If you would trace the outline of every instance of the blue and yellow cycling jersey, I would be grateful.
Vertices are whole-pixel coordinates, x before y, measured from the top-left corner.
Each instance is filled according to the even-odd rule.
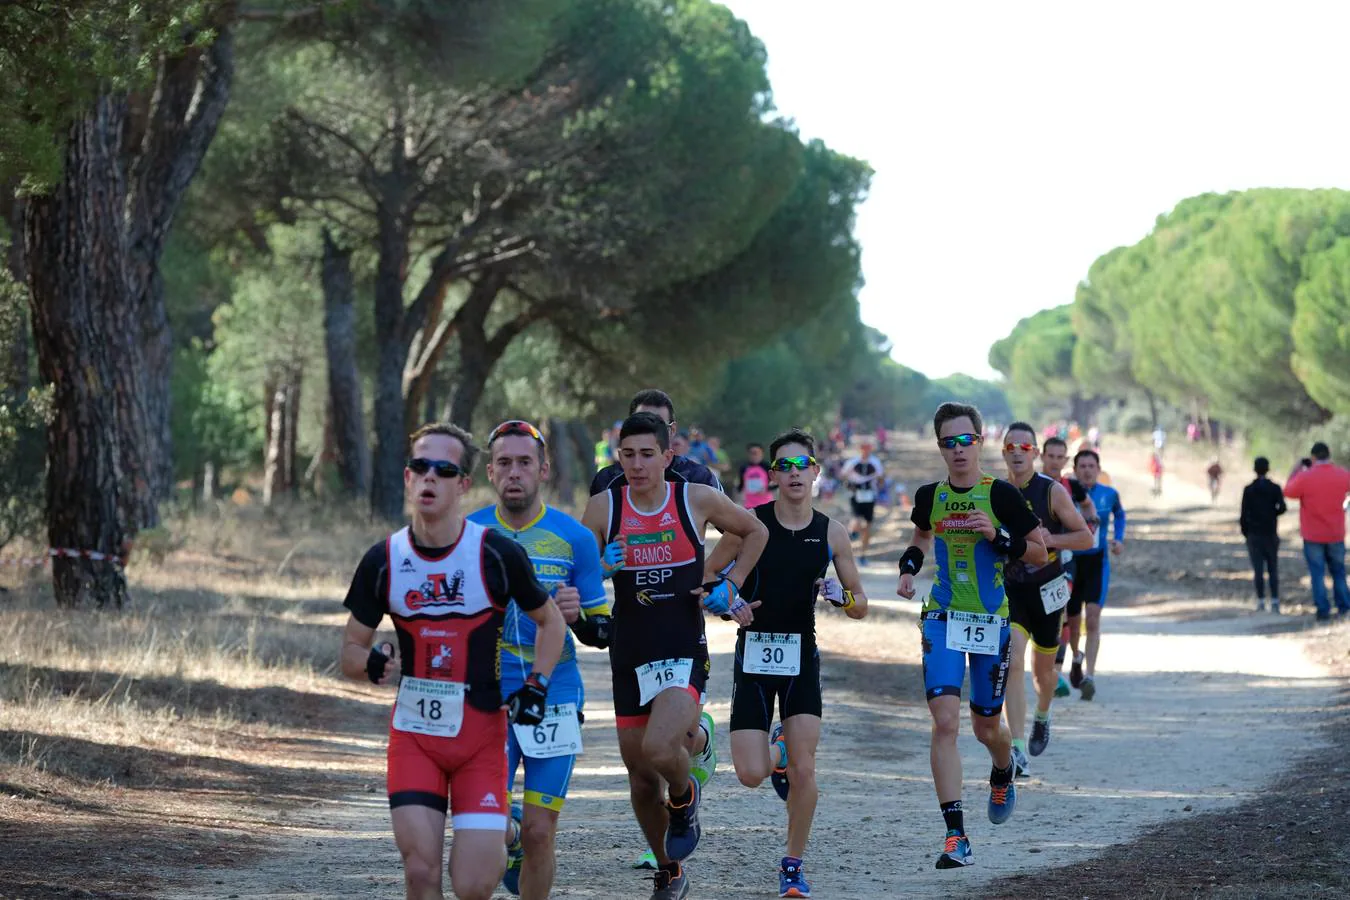
[[[1126,515],[1117,490],[1110,486],[1098,483],[1086,490],[1097,512],[1099,522],[1094,533],[1095,541],[1093,548],[1074,552],[1083,555],[1105,552],[1108,547],[1107,540],[1124,541],[1126,529]],[[1107,531],[1113,525],[1113,533]]]
[[[574,586],[579,590],[583,610],[609,615],[609,606],[603,584],[598,546],[591,531],[566,513],[543,505],[538,516],[518,532],[501,519],[495,505],[478,510],[467,517],[470,521],[492,528],[514,539],[523,546],[533,565],[536,578],[551,593],[564,584]],[[506,611],[501,641],[503,677],[513,668],[522,667],[528,675],[528,666],[533,663],[536,625],[512,600]],[[575,646],[570,630],[566,634],[560,665],[575,662]]]

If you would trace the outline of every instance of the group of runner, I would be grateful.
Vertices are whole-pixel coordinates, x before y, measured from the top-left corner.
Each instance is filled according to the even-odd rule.
[[[764,458],[774,499],[748,510],[729,499],[708,469],[673,453],[674,406],[667,394],[648,390],[635,395],[619,431],[619,462],[598,472],[580,522],[542,502],[539,489],[549,476],[548,444],[535,425],[513,419],[495,427],[483,447],[497,503],[466,516],[462,507],[480,451],[470,434],[454,425],[428,424],[413,435],[404,477],[412,523],[369,549],[358,567],[345,602],[350,611],[341,654],[344,675],[399,687],[390,721],[387,776],[392,819],[409,898],[441,898],[446,812],[455,831],[448,872],[456,896],[486,900],[500,883],[526,899],[549,897],[555,877],[555,838],[581,739],[585,695],[574,640],[609,652],[619,750],[628,775],[631,804],[654,866],[652,900],[680,900],[691,890],[683,863],[699,845],[701,795],[716,769],[715,722],[704,710],[710,665],[703,613],[737,623],[729,741],[737,779],[750,788],[769,780],[786,805],[786,848],[778,872],[779,897],[810,897],[803,861],[817,799],[815,764],[823,707],[815,618],[818,601],[860,620],[868,609],[848,529],[812,507],[812,486],[820,472],[813,436],[794,428],[773,439]],[[1010,425],[1004,449],[1010,481],[989,476],[980,467],[981,419],[975,407],[946,403],[933,423],[948,475],[914,495],[914,540],[901,559],[897,594],[915,597],[917,576],[931,553],[937,570],[922,613],[924,679],[933,725],[931,765],[947,832],[937,868],[963,867],[972,861],[961,809],[961,763],[956,744],[965,667],[970,666],[972,723],[992,759],[988,816],[997,825],[1013,815],[1025,700],[1007,680],[1012,659],[1033,643],[1038,704],[1029,751],[1037,756],[1049,742],[1049,725],[1060,610],[1068,606],[1075,673],[1081,668],[1074,602],[1089,611],[1083,698],[1091,700],[1106,563],[1084,581],[1082,559],[1104,549],[1059,479],[1035,474],[1036,436],[1030,426]],[[1124,514],[1093,477],[1095,454],[1084,450],[1074,462],[1082,508],[1116,513],[1116,540],[1123,540]],[[393,620],[398,644],[372,645],[385,614]],[[1080,574],[1071,589],[1064,574],[1065,551],[1077,549]],[[709,524],[722,533],[713,552],[705,553],[704,534]],[[522,803],[511,803],[517,771],[524,764]],[[613,582],[613,608],[606,599],[604,579]]]

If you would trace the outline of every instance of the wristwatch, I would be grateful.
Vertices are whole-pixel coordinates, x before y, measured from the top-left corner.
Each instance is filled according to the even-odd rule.
[[[526,681],[533,681],[541,688],[546,691],[548,688],[551,680],[546,676],[537,672],[532,672]]]

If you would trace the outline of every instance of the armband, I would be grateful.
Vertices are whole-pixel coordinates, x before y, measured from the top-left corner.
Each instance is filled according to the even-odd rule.
[[[610,642],[611,617],[603,614],[588,615],[583,608],[577,621],[570,625],[571,630],[581,643],[599,649],[604,649],[608,647]]]
[[[372,683],[378,684],[380,680],[384,675],[384,669],[390,657],[376,648],[371,648],[366,665],[366,672],[369,679]]]
[[[996,530],[995,538],[991,542],[996,550],[1001,554],[1005,555],[1011,559],[1019,559],[1027,552],[1027,543],[1025,537],[1012,537],[1006,528],[1001,527]]]
[[[921,571],[924,561],[924,555],[922,551],[915,546],[911,546],[906,549],[899,562],[899,570],[902,575],[907,574],[916,575]]]

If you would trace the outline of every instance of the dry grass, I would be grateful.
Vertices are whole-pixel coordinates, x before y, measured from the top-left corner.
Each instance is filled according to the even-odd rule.
[[[8,851],[0,861],[0,882],[26,897],[136,896],[153,886],[144,873],[168,863],[222,862],[249,852],[282,810],[309,799],[361,788],[378,780],[369,759],[351,751],[382,741],[387,698],[334,677],[346,585],[358,558],[381,534],[352,516],[299,508],[273,513],[230,508],[170,523],[166,530],[174,545],[157,565],[147,553],[134,559],[129,574],[136,602],[121,612],[58,609],[52,601],[45,571],[20,575],[0,599],[8,625],[0,637],[0,840]]]

